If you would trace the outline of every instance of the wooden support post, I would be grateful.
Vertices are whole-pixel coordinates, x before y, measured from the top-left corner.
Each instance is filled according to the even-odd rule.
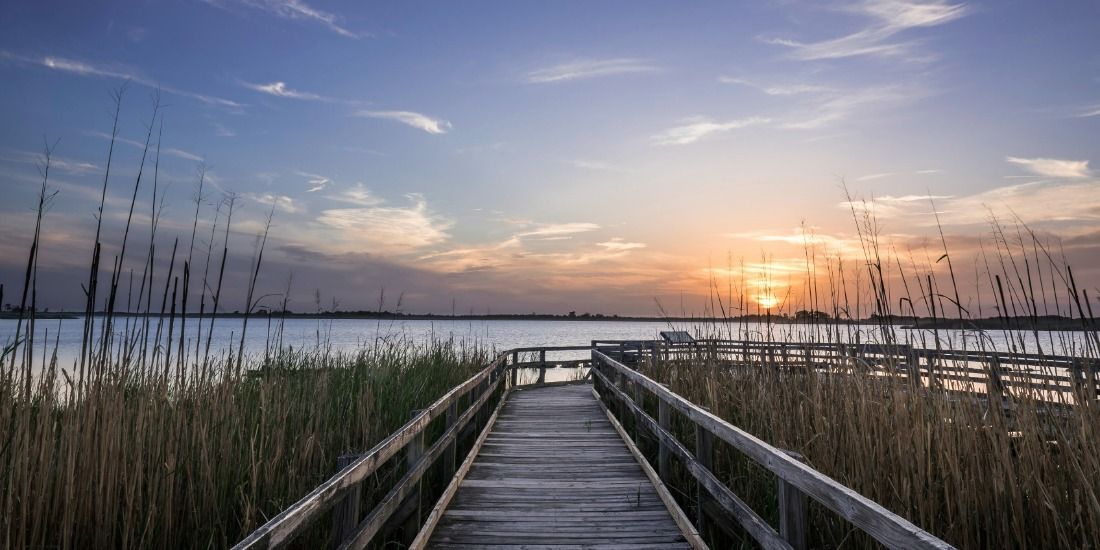
[[[456,441],[452,441],[447,447],[443,456],[443,475],[446,483],[454,476],[456,469]],[[457,402],[452,402],[447,410],[445,420],[445,432],[455,425],[454,424],[458,417],[457,410]]]
[[[702,426],[695,424],[695,460],[705,469],[712,472],[713,454],[713,435]],[[707,520],[706,507],[709,497],[709,493],[703,484],[696,480],[696,525],[700,535],[705,537]]]
[[[511,381],[511,387],[516,387],[518,383],[518,368],[510,367],[511,375],[510,373]]]
[[[332,514],[334,541],[334,547],[338,547],[354,533],[359,522],[359,512],[361,484],[355,483],[352,488],[336,505]],[[337,467],[338,471],[343,469],[356,459],[359,455],[348,454],[339,456],[337,460]]]
[[[922,386],[920,366],[920,356],[915,349],[909,348],[908,351],[908,362],[909,360],[908,371],[911,385],[918,388]]]
[[[405,521],[403,540],[410,541],[414,539],[419,530],[421,519],[420,513],[421,505],[421,494],[422,484],[418,481],[412,493],[408,498],[406,506],[412,508],[408,520]],[[406,447],[406,471],[413,470],[423,455],[424,449],[424,434],[422,430]],[[413,410],[410,417],[414,417],[422,411]]]
[[[670,468],[670,451],[663,438],[659,438],[659,451],[658,470],[660,478],[666,482],[669,480]],[[669,407],[665,400],[658,396],[658,421],[660,428],[666,431],[670,431],[670,414]]]
[[[989,358],[989,379],[986,385],[988,394],[992,404],[999,403],[1004,395],[1004,388],[1000,363],[995,354]]]
[[[538,384],[545,384],[546,368],[546,350],[542,349],[539,353],[539,371]]]
[[[631,385],[633,389],[633,401],[637,407],[634,411],[633,432],[635,445],[641,448],[642,428],[641,410],[644,410],[643,397],[643,388],[638,382],[634,381]]]
[[[778,482],[779,514],[779,535],[795,550],[806,550],[808,546],[808,495],[779,477]],[[788,455],[800,461],[804,461],[804,457],[797,453],[787,451]]]
[[[512,356],[512,364],[515,365],[519,363],[519,355],[518,351],[513,351]]]

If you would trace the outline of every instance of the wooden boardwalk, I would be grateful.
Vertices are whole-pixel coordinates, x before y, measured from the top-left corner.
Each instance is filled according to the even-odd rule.
[[[692,548],[682,531],[670,511],[650,478],[595,399],[590,384],[535,388],[512,391],[461,482],[430,536],[428,548],[474,548],[520,546],[524,548]]]
[[[779,449],[701,408],[635,369],[640,361],[660,361],[686,351],[657,342],[593,341],[591,345],[512,349],[500,353],[486,367],[446,393],[368,451],[342,462],[336,473],[239,542],[233,549],[284,548],[328,513],[333,523],[328,540],[342,550],[397,544],[411,548],[549,549],[706,548],[698,530],[739,540],[746,534],[765,548],[802,550],[808,547],[810,498],[889,548],[948,550],[949,544]],[[848,370],[852,362],[923,382],[922,351],[868,346],[706,341],[712,354],[721,349],[746,366],[799,365],[816,369],[831,363]],[[777,476],[778,529],[753,510],[712,470],[717,445],[746,457]],[[573,368],[585,368],[595,384],[545,382],[546,352],[590,350],[591,360],[566,360]],[[362,483],[396,460],[402,474],[365,515],[360,511]],[[662,481],[671,478],[673,459],[692,477],[694,523],[686,518]],[[627,417],[634,436],[652,438],[658,446],[656,471],[634,446],[618,421]],[[451,481],[439,496],[421,486],[422,477],[436,464]],[[1084,379],[1090,396],[1095,384],[1094,365],[1088,362],[1086,377],[1075,373],[1070,385],[1076,393]],[[519,384],[518,370],[535,368],[541,372],[535,385]],[[426,519],[419,515],[425,494],[436,502]],[[462,459],[455,449],[473,434],[479,434]],[[687,424],[689,443],[671,429],[674,421]],[[443,432],[427,437],[432,423],[443,423]],[[521,361],[521,354],[538,354],[539,362]],[[1058,364],[1073,367],[1078,359],[1061,357]],[[987,357],[991,365],[1002,365],[1004,357]],[[1023,356],[1020,365],[1046,359]]]

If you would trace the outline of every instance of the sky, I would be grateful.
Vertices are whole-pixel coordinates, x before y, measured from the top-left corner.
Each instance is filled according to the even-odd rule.
[[[228,309],[240,309],[259,231],[274,210],[259,283],[263,295],[288,293],[292,310],[327,308],[479,313],[580,312],[655,315],[663,311],[699,312],[712,288],[737,284],[757,308],[791,301],[805,275],[807,242],[816,256],[859,263],[860,249],[852,208],[872,208],[882,240],[903,256],[940,256],[938,218],[957,263],[969,265],[991,238],[990,218],[1025,223],[1067,258],[1088,289],[1100,278],[1100,87],[1100,2],[878,0],[702,2],[372,2],[313,0],[195,0],[44,2],[9,0],[0,9],[0,277],[8,303],[20,285],[33,230],[43,147],[53,147],[48,189],[55,193],[43,223],[39,301],[53,309],[79,308],[93,241],[114,110],[112,92],[125,85],[103,221],[106,256],[117,255],[149,127],[154,150],[160,135],[158,263],[165,272],[174,238],[197,270],[221,248],[228,196],[236,197],[229,240]],[[123,264],[141,274],[154,204],[149,159],[135,198],[134,240]],[[206,167],[197,236],[190,250],[199,165]],[[161,107],[151,122],[157,89]]]

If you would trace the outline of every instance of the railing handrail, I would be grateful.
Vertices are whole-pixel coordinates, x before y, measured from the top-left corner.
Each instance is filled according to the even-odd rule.
[[[828,476],[796,460],[783,451],[744,431],[705,410],[653,380],[597,350],[593,350],[593,362],[608,365],[678,411],[694,424],[729,444],[783,480],[816,500],[887,546],[894,548],[914,548],[945,549],[954,547]]]
[[[362,482],[425,430],[431,421],[446,413],[448,408],[460,398],[485,381],[496,371],[505,365],[507,356],[505,352],[500,354],[483,369],[462,383],[456,386],[379,443],[322,483],[292,505],[261,526],[232,548],[236,549],[269,548],[281,546],[288,542],[321,514],[330,508],[357,483]]]

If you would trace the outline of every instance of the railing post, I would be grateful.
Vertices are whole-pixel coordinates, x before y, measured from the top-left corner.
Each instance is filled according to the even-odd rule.
[[[544,349],[539,351],[539,371],[538,384],[545,384],[546,366],[546,350]]]
[[[908,352],[908,358],[909,364],[908,369],[911,385],[918,388],[923,385],[920,367],[920,355],[916,349],[909,347]]]
[[[669,478],[670,462],[670,449],[664,440],[664,436],[658,435],[659,451],[658,470],[660,478],[667,483]],[[669,407],[665,400],[658,395],[658,421],[660,428],[671,435],[669,430],[670,424],[670,414]]]
[[[695,424],[695,457],[700,466],[711,472],[713,460],[713,441],[712,434],[703,427]],[[703,484],[696,481],[696,524],[700,535],[705,535],[707,519],[705,509],[709,494]]]
[[[361,483],[355,483],[352,488],[336,505],[332,513],[334,542],[334,547],[338,547],[354,533],[359,522],[359,511],[361,487]],[[337,471],[341,470],[346,467],[358,457],[358,455],[348,454],[337,457]]]
[[[632,381],[633,396],[633,400],[636,407],[634,411],[634,439],[635,445],[641,449],[642,423],[641,417],[643,409],[643,399],[642,386],[636,381]]]
[[[451,478],[454,476],[456,469],[456,451],[457,437],[448,444],[443,457],[443,473],[446,483],[449,483]],[[457,399],[448,406],[445,419],[445,432],[453,427],[457,419]]]
[[[808,520],[808,498],[806,494],[783,479],[779,477],[778,482],[779,516],[779,535],[795,550],[804,550],[808,548],[808,530],[807,526]],[[788,455],[797,460],[804,462],[804,457],[797,453],[786,451]]]
[[[995,354],[990,356],[989,361],[989,379],[986,388],[991,400],[995,400],[999,402],[1004,395],[1004,389],[1000,363],[998,358]]]
[[[410,510],[409,518],[405,523],[403,539],[409,541],[413,540],[419,530],[420,523],[421,495],[422,483],[418,480],[407,502],[403,507]],[[406,447],[406,455],[405,466],[407,471],[413,470],[423,455],[424,449],[424,434],[422,430]],[[414,410],[410,416],[414,417],[422,411]]]

